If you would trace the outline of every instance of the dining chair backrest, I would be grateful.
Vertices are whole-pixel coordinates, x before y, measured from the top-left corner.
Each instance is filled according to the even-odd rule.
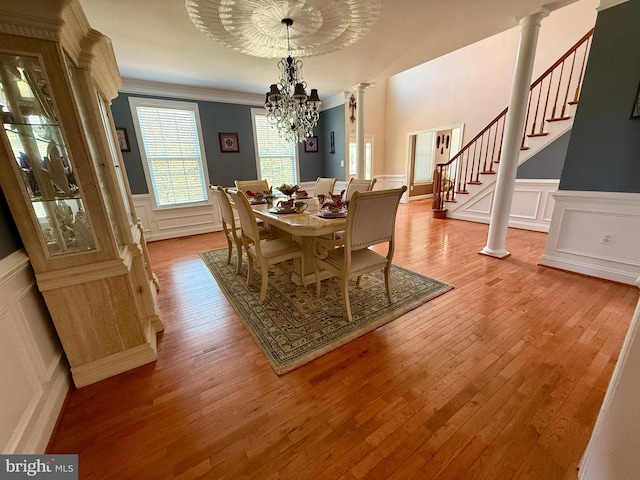
[[[223,187],[219,186],[210,186],[213,192],[214,197],[217,201],[220,207],[221,214],[223,222],[223,227],[226,225],[230,230],[234,230],[238,227],[235,226],[235,220],[231,204],[228,195]]]
[[[361,192],[365,192],[372,191],[374,186],[376,182],[376,178],[369,180],[351,178],[347,186],[345,197],[346,200],[351,200],[352,196],[356,191]]]
[[[332,193],[336,182],[337,178],[318,177],[316,181],[314,190],[313,195],[315,197],[321,194],[328,195]]]
[[[247,196],[242,190],[238,190],[235,192],[230,190],[229,192],[239,216],[243,237],[245,237],[251,242],[255,244],[257,249],[259,249],[260,237],[258,225]]]
[[[399,201],[408,187],[404,186],[400,188],[365,192],[355,192],[350,201],[344,238],[346,252],[361,249],[380,243],[390,242],[390,250],[392,255],[393,249],[395,222]]]
[[[256,180],[235,180],[235,185],[237,190],[241,191],[246,193],[247,191],[263,193],[269,191],[269,187],[267,179],[258,179]]]

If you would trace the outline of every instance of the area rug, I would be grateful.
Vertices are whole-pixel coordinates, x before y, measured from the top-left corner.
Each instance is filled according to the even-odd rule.
[[[386,296],[383,271],[363,276],[359,286],[352,282],[349,289],[353,321],[346,320],[338,281],[334,278],[322,281],[322,298],[315,298],[315,284],[304,288],[293,283],[290,279],[292,264],[286,264],[270,267],[267,296],[263,304],[259,302],[260,275],[254,271],[255,277],[252,286],[246,288],[246,259],[240,276],[235,273],[236,258],[235,251],[230,266],[226,263],[227,249],[223,248],[200,253],[201,257],[277,374],[284,374],[319,357],[324,354],[397,318],[407,312],[452,289],[452,286],[395,265],[391,266],[391,280],[393,303],[389,304]]]

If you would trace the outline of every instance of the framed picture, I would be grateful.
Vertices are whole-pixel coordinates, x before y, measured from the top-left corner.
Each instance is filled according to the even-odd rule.
[[[330,153],[333,154],[335,153],[335,136],[333,131],[331,132],[330,133]]]
[[[633,119],[640,119],[640,84],[635,98],[634,104],[630,118]]]
[[[317,136],[313,136],[311,137],[307,137],[305,140],[304,146],[305,152],[318,152],[318,138]]]
[[[220,146],[221,152],[239,152],[239,148],[238,135],[237,133],[224,133],[220,132],[219,135]]]
[[[116,128],[117,138],[119,146],[121,151],[126,152],[130,152],[130,146],[128,136],[126,129],[127,128]]]

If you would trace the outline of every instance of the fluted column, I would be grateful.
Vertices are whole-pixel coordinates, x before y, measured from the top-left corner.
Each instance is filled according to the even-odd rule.
[[[544,10],[526,17],[520,22],[521,27],[520,38],[506,125],[491,213],[487,244],[479,253],[500,258],[509,257],[509,252],[505,248],[505,243],[518,164],[521,142],[525,124],[527,105],[540,24],[542,19],[548,15],[548,11]]]

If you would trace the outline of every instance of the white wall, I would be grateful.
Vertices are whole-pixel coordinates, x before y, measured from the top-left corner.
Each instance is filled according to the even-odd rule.
[[[386,106],[385,149],[385,174],[404,174],[407,154],[408,133],[447,125],[464,124],[464,143],[471,139],[508,105],[520,29],[517,27],[424,64],[392,77],[387,82]],[[582,37],[595,24],[597,0],[582,0],[552,13],[543,21],[539,36],[534,72],[534,79],[541,74]]]
[[[589,444],[580,465],[579,476],[580,480],[616,480],[640,478],[640,459],[638,441],[638,432],[640,432],[640,416],[637,412],[640,395],[640,318],[640,301],[634,314],[609,386]],[[640,277],[636,283],[640,288]]]
[[[44,453],[70,385],[69,368],[53,325],[41,295],[37,289],[33,272],[25,253],[20,249],[0,261],[0,452],[7,454],[19,453],[24,454]]]

